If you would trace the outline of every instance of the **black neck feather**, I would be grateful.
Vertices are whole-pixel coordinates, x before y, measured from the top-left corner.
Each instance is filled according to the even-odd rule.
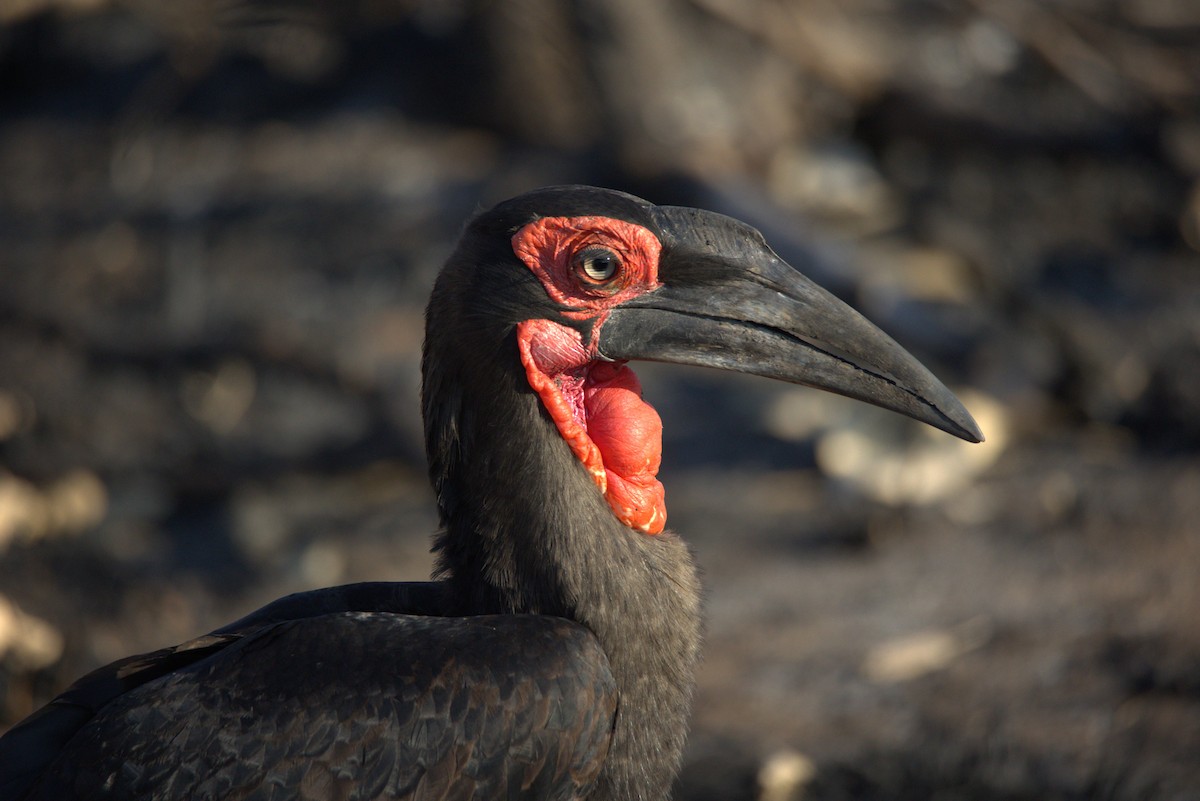
[[[687,547],[670,532],[650,538],[620,524],[529,388],[519,362],[512,321],[497,321],[473,308],[464,288],[476,284],[449,268],[440,277],[429,308],[424,357],[422,397],[431,479],[437,494],[442,528],[435,541],[439,576],[448,582],[460,614],[531,613],[566,617],[589,627],[600,640],[622,692],[617,733],[593,799],[665,799],[682,752],[699,644],[699,586]]]

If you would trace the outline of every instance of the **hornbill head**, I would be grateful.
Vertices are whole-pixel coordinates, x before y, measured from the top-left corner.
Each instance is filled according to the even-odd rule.
[[[520,391],[536,393],[545,411],[623,524],[649,535],[661,532],[666,521],[662,487],[656,478],[661,452],[661,421],[645,401],[627,360],[645,360],[723,368],[815,387],[891,409],[974,443],[984,439],[978,426],[954,395],[911,355],[863,317],[780,259],[756,229],[723,215],[691,208],[658,206],[624,193],[580,185],[539,189],[504,202],[473,219],[437,284],[430,306],[425,372],[426,439],[442,436],[430,428],[436,393],[430,391],[430,338],[453,337],[474,352],[500,345],[486,357],[512,366]],[[436,463],[438,442],[428,441],[431,459]]]

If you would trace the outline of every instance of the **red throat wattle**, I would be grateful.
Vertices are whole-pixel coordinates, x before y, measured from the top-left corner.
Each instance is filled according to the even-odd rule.
[[[517,324],[517,339],[526,377],[562,436],[593,479],[619,521],[646,535],[661,534],[666,522],[665,491],[656,476],[661,463],[662,423],[656,411],[641,398],[641,386],[634,372],[626,364],[598,360],[595,344],[608,311],[619,303],[656,288],[659,242],[652,233],[638,225],[602,217],[544,218],[523,227],[513,237],[514,252],[538,276],[552,298],[568,308],[563,316],[592,322],[591,344],[585,345],[577,329],[545,319],[528,320]],[[600,252],[615,258],[620,265],[611,278],[599,283],[578,269],[579,254]]]
[[[662,532],[666,519],[664,487],[656,477],[661,462],[662,423],[655,409],[641,399],[641,385],[632,370],[623,363],[591,361],[575,330],[547,320],[528,320],[517,325],[519,349],[530,385],[536,391],[560,434],[587,470],[621,523],[649,535]],[[561,357],[581,355],[582,363]]]

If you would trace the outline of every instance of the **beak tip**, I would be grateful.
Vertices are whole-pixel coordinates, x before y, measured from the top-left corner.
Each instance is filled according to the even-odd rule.
[[[958,408],[953,410],[951,414],[945,415],[953,427],[948,426],[943,429],[949,433],[969,443],[978,444],[986,441],[984,434],[972,416],[962,405],[958,403]]]

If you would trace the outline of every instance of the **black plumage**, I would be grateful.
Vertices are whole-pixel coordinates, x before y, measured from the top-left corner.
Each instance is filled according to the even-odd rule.
[[[682,753],[700,639],[699,585],[687,546],[671,531],[649,534],[625,524],[562,435],[522,366],[517,330],[524,321],[544,320],[574,332],[595,363],[647,358],[736,369],[815,385],[892,408],[968,439],[981,438],[967,412],[923,367],[869,324],[777,259],[753,228],[705,211],[659,207],[625,194],[586,187],[557,187],[518,196],[472,220],[438,280],[428,307],[422,397],[428,458],[441,518],[436,581],[414,584],[361,584],[290,596],[198,640],[100,669],[0,739],[0,797],[7,799],[113,798],[330,799],[658,799],[666,797]],[[514,256],[514,236],[546,217],[603,221],[661,247],[644,286],[582,283],[578,297],[556,299],[547,278]]]
[[[66,744],[55,762],[71,769],[47,770],[33,788],[31,798],[88,798],[100,789],[125,798],[472,798],[572,798],[588,791],[607,753],[617,701],[616,685],[595,639],[584,628],[563,619],[523,615],[440,618],[380,612],[345,612],[270,624],[228,639],[219,650],[116,697]],[[519,670],[529,653],[541,655],[538,671]]]

